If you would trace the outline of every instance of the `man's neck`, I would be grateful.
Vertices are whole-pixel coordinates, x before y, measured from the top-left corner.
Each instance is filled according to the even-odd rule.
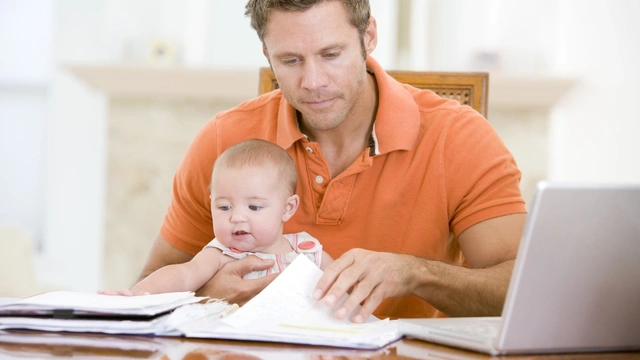
[[[327,162],[331,173],[332,178],[338,175],[348,168],[362,153],[369,145],[374,122],[377,111],[378,97],[377,84],[374,76],[368,73],[365,86],[356,106],[350,113],[348,119],[341,124],[338,128],[327,131],[314,131],[310,129],[305,129],[301,127],[302,132],[308,136],[310,140],[318,143],[322,151],[323,156]]]

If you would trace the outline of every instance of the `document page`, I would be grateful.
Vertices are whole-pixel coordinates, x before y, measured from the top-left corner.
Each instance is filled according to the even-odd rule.
[[[11,303],[18,301],[21,298],[5,297],[0,297],[0,306]]]
[[[387,319],[380,320],[372,316],[363,324],[355,324],[346,319],[337,319],[333,314],[333,310],[320,301],[313,300],[312,294],[318,280],[322,275],[322,271],[305,256],[298,256],[294,262],[284,271],[264,290],[238,310],[219,322],[225,325],[211,327],[186,336],[205,337],[207,332],[213,337],[282,342],[362,348],[379,348],[400,338],[395,322],[391,322]]]
[[[116,296],[93,293],[68,291],[52,291],[0,305],[0,314],[33,313],[46,314],[61,310],[67,310],[79,314],[93,313],[100,314],[133,315],[152,316],[178,307],[182,305],[197,302],[205,298],[194,297],[194,292],[179,292],[138,296]]]
[[[263,324],[278,324],[297,317],[309,311],[317,302],[312,296],[313,291],[318,279],[322,276],[322,271],[305,256],[298,256],[287,269],[283,272],[264,290],[234,313],[221,321],[235,328],[251,326],[259,326]]]

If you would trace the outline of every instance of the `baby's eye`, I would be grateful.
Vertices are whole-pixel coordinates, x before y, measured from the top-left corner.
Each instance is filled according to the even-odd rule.
[[[220,205],[222,206],[218,206],[218,209],[222,211],[228,211],[230,210],[230,206],[224,205]]]
[[[257,211],[262,207],[255,205],[249,205],[249,209],[253,211]]]

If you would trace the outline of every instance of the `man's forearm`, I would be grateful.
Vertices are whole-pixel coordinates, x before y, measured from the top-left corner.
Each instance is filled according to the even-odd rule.
[[[486,268],[472,269],[424,259],[419,259],[421,264],[416,272],[417,285],[413,294],[422,298],[444,313],[450,316],[497,316],[501,315],[514,263],[514,259]]]

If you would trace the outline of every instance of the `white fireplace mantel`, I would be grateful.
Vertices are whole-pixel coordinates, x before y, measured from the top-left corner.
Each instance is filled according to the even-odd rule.
[[[137,97],[179,99],[224,100],[236,102],[248,99],[258,94],[258,70],[239,70],[172,67],[154,67],[111,65],[68,65],[64,67],[95,90],[104,92],[106,96],[127,97]],[[552,108],[578,81],[574,78],[551,76],[515,76],[500,74],[491,74],[489,80],[489,110],[501,109],[540,110]]]
[[[258,71],[199,68],[167,67],[128,66],[119,65],[67,65],[63,67],[82,80],[92,88],[110,97],[159,98],[166,99],[186,99],[228,101],[234,102],[246,100],[258,94]]]

